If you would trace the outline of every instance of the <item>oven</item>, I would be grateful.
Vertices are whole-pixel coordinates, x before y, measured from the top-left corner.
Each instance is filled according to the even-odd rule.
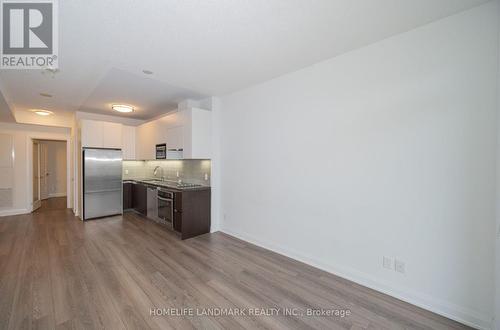
[[[158,212],[157,216],[158,216],[160,222],[165,225],[172,229],[174,228],[174,193],[172,192],[161,189],[158,189],[157,194],[157,204]]]

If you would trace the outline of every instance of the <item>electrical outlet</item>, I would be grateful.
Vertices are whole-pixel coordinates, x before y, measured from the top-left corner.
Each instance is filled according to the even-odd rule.
[[[125,174],[128,175],[129,174],[129,170],[125,170]]]
[[[204,176],[205,181],[208,181],[208,175],[206,172]]]
[[[392,271],[393,266],[393,262],[392,258],[385,256],[383,258],[383,267],[387,269],[391,269]]]
[[[395,259],[395,271],[401,273],[405,274],[405,263],[403,261]]]
[[[176,171],[176,177],[179,177],[179,171]]]

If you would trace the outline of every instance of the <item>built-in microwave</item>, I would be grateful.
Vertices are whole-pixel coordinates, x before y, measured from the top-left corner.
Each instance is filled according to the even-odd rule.
[[[156,147],[156,159],[166,159],[167,157],[167,147],[165,143],[163,144],[157,144]]]

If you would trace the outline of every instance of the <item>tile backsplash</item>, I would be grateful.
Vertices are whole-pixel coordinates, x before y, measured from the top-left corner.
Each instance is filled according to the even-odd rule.
[[[210,186],[211,170],[211,160],[153,160],[151,161],[123,161],[123,179],[150,179],[155,178],[153,173],[156,166],[160,166],[164,171],[158,171],[156,178],[160,179],[162,175],[167,180],[173,180],[175,181],[182,180],[182,182],[198,184]]]

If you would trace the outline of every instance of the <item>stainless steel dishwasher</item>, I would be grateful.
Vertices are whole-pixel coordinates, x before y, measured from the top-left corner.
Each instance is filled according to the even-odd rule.
[[[155,187],[148,186],[147,191],[147,217],[157,222],[159,222],[158,213],[158,211],[157,188]]]

